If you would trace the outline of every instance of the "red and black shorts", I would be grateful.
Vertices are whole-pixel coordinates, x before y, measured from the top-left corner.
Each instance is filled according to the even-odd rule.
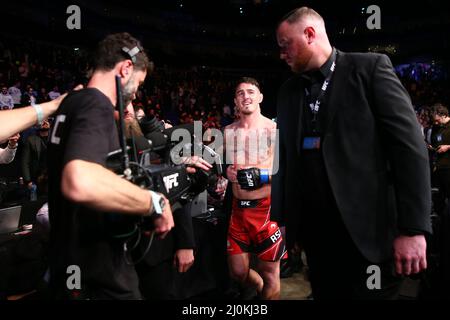
[[[233,199],[232,214],[228,231],[227,244],[227,251],[229,255],[241,254],[250,252],[256,254],[261,260],[268,261],[277,261],[283,258],[287,255],[284,238],[282,236],[281,231],[276,222],[270,221],[270,197],[257,200],[247,200]]]

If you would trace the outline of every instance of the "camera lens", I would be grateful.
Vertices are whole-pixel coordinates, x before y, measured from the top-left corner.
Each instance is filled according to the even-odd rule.
[[[139,121],[139,124],[144,135],[146,135],[150,133],[158,131],[162,131],[164,129],[164,125],[162,121],[160,121],[155,117],[148,117],[146,116]]]

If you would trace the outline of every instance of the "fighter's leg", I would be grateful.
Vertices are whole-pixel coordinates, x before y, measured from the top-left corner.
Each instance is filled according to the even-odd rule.
[[[228,255],[228,263],[230,272],[230,276],[237,281],[245,286],[252,287],[256,288],[257,293],[261,294],[263,287],[263,280],[261,276],[254,270],[250,268],[250,261],[248,253],[242,253],[238,254]]]
[[[259,259],[258,264],[258,271],[263,280],[264,286],[261,294],[261,298],[267,300],[278,300],[280,296],[280,260],[274,261],[266,261]]]

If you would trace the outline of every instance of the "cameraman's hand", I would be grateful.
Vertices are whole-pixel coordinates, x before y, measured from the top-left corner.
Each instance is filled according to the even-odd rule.
[[[173,264],[174,262],[174,267],[176,267],[178,272],[183,273],[188,271],[193,264],[194,262],[194,258],[193,249],[178,249],[175,254]]]
[[[197,156],[193,156],[185,159],[184,163],[188,165],[186,169],[188,173],[195,173],[196,171],[195,167],[199,168],[203,170],[208,171],[212,168],[212,165],[202,158]]]
[[[154,221],[156,235],[157,234],[162,239],[164,239],[167,234],[174,226],[174,222],[170,205],[169,201],[164,197],[164,199],[165,203],[162,215]]]
[[[437,150],[437,153],[444,153],[450,150],[450,145],[441,145],[437,148],[436,152]]]

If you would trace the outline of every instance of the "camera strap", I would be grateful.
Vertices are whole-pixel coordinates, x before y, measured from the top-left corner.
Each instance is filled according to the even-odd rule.
[[[314,104],[311,103],[310,106],[312,113],[313,117],[312,122],[312,128],[313,132],[317,132],[317,120],[320,107],[321,103],[322,103],[329,86],[329,84],[334,74],[335,69],[337,61],[337,57],[338,53],[336,49],[334,47],[332,55],[334,58],[330,67],[329,72],[324,81],[321,87],[320,91],[316,100]],[[309,92],[305,87],[305,92],[306,96],[309,96]]]

